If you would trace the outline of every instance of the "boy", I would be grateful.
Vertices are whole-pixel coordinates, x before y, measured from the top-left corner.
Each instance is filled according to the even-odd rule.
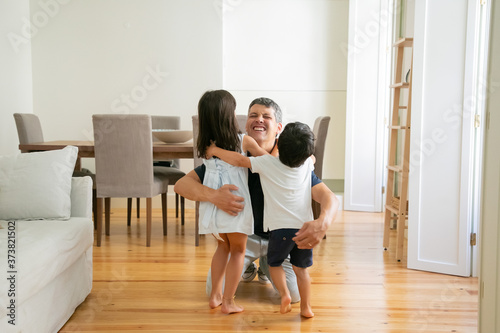
[[[297,122],[287,124],[277,142],[279,157],[264,155],[257,157],[247,157],[240,154],[224,150],[212,145],[207,151],[208,155],[217,157],[233,165],[248,168],[260,174],[261,182],[265,200],[264,213],[264,231],[271,230],[268,251],[268,261],[271,277],[281,296],[281,302],[280,313],[286,313],[291,311],[291,296],[286,284],[286,277],[281,265],[285,258],[289,255],[297,280],[298,287],[301,299],[301,316],[308,318],[314,317],[310,303],[310,278],[306,268],[312,266],[312,249],[298,249],[292,239],[305,222],[313,219],[311,204],[311,173],[314,168],[314,135],[306,124]]]

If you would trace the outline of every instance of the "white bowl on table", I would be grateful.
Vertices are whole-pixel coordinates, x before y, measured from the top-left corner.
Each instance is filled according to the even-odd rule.
[[[165,143],[183,143],[189,141],[193,136],[192,130],[183,130],[163,129],[153,129],[152,132],[155,137],[159,140]]]

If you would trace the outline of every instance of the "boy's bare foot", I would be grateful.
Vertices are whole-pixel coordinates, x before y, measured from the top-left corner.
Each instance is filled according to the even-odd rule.
[[[281,302],[280,313],[284,314],[290,312],[292,308],[291,305],[291,299],[290,295],[286,295],[281,297]]]
[[[311,307],[308,305],[304,306],[301,306],[301,316],[306,318],[310,318],[314,317],[314,313],[312,311]]]
[[[215,308],[216,308],[222,304],[222,295],[212,295],[211,297],[210,295],[209,304],[210,308],[214,309]]]
[[[244,308],[240,306],[239,306],[234,302],[234,298],[230,298],[230,299],[223,298],[222,301],[221,313],[230,314],[234,313],[243,312],[244,310]]]

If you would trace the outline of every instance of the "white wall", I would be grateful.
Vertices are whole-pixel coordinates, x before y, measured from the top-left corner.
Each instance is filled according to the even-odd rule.
[[[60,4],[58,11],[39,30],[32,42],[33,58],[33,89],[34,111],[41,119],[46,140],[66,139],[92,139],[92,113],[132,113],[170,115],[180,115],[182,129],[191,129],[191,115],[196,114],[198,99],[205,90],[220,88],[222,84],[222,24],[220,9],[212,1],[196,0],[189,1],[139,0],[73,0],[65,4]],[[31,0],[32,17],[46,10],[40,7],[38,0]],[[192,169],[192,162],[185,166],[186,170]]]
[[[246,114],[249,104],[254,98],[263,96],[271,98],[277,102],[284,111],[284,122],[299,121],[306,123],[312,127],[316,117],[326,115],[332,117],[327,139],[323,175],[323,179],[344,179],[345,131],[345,108],[347,61],[345,50],[347,43],[348,21],[348,0],[319,0],[315,1],[303,0],[254,0],[252,1],[224,1],[224,88],[232,92],[238,103],[237,113]]]
[[[23,37],[24,35],[29,36],[28,31],[29,25],[25,23],[30,18],[29,5],[29,0],[1,0],[0,5],[0,48],[1,59],[0,66],[0,141],[0,155],[20,153],[17,147],[19,143],[13,113],[33,113],[32,100],[32,77],[31,54],[31,46],[28,39]]]

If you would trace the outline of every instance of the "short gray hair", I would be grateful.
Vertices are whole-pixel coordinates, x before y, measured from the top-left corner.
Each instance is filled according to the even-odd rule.
[[[260,97],[255,99],[251,102],[249,106],[249,111],[252,106],[256,104],[258,105],[262,105],[266,107],[274,109],[274,113],[277,123],[282,123],[282,113],[281,109],[278,104],[271,99],[269,98],[264,97]]]

